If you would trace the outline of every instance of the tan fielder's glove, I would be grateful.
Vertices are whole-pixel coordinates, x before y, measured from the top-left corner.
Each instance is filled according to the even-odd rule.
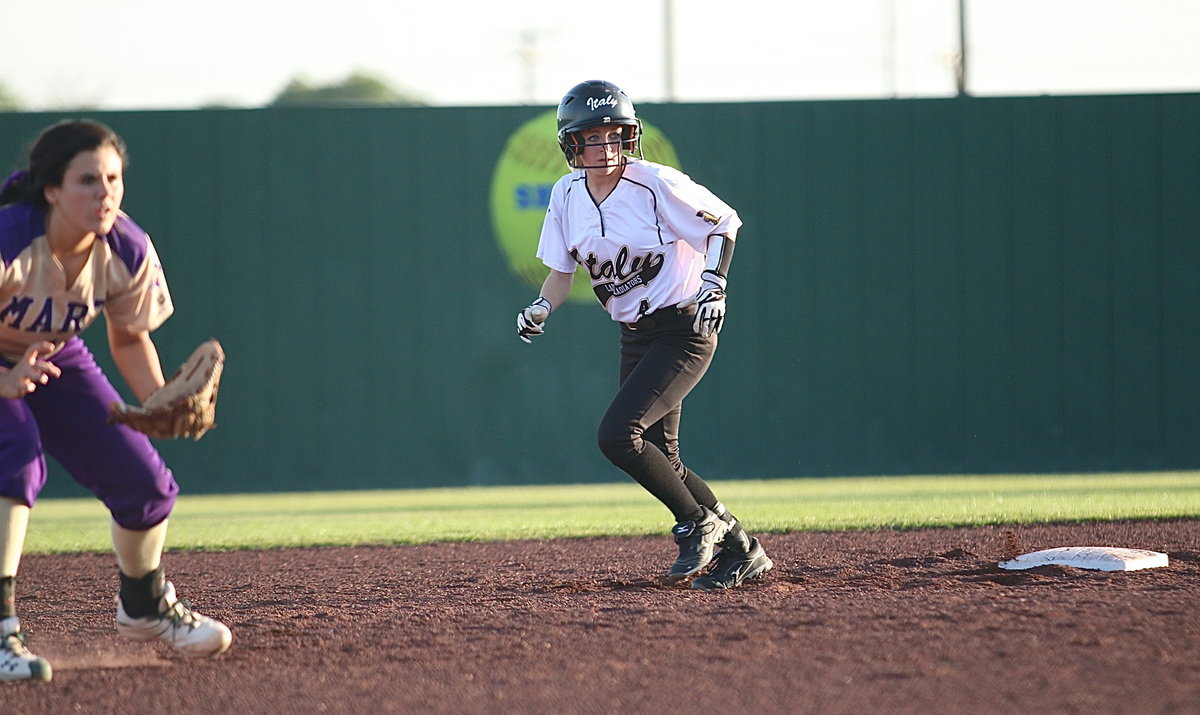
[[[164,439],[187,437],[198,440],[215,425],[215,412],[219,386],[225,358],[221,345],[216,339],[210,339],[200,345],[167,382],[147,398],[141,407],[116,402],[110,405],[109,424],[124,424],[153,438]]]

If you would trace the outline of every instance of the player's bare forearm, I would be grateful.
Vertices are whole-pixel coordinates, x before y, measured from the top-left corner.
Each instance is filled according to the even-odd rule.
[[[551,270],[543,284],[540,295],[550,302],[554,310],[563,305],[570,291],[575,273],[567,273]]]
[[[157,349],[148,331],[129,333],[113,327],[110,322],[108,330],[109,345],[115,363],[138,401],[142,402],[165,382]]]

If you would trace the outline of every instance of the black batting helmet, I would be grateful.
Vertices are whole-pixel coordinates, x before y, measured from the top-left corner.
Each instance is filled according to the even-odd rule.
[[[569,165],[573,166],[581,148],[580,143],[572,139],[572,134],[603,125],[617,125],[622,127],[623,143],[622,147],[624,151],[640,155],[641,121],[636,116],[634,105],[625,92],[611,82],[599,80],[590,80],[576,85],[565,94],[559,105],[557,113],[558,141]]]

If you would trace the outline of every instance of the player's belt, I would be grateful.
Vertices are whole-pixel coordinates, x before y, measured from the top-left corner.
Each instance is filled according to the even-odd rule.
[[[622,323],[623,327],[631,331],[645,331],[673,324],[685,318],[690,322],[691,318],[695,313],[695,305],[684,308],[676,306],[668,306],[657,310],[645,315],[637,321],[628,323]]]

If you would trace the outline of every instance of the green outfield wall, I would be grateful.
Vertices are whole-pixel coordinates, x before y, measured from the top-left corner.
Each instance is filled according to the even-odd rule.
[[[654,148],[736,207],[745,222],[731,276],[728,322],[710,374],[686,404],[683,443],[688,464],[708,479],[846,474],[1195,469],[1200,460],[1200,94],[1173,95],[642,105],[641,114],[661,136]],[[218,336],[229,353],[216,429],[200,441],[161,445],[185,490],[194,493],[622,480],[594,445],[595,428],[616,383],[618,331],[594,302],[574,301],[553,316],[545,336],[526,346],[514,334],[514,313],[534,298],[541,269],[531,261],[547,187],[564,168],[541,130],[546,107],[282,109],[88,113],[118,129],[130,145],[126,208],[155,238],[176,303],[177,314],[155,335],[168,372],[203,338]],[[0,114],[0,158],[12,169],[36,132],[61,114]],[[46,495],[79,493],[64,475],[54,475]],[[85,336],[108,365],[102,325]]]

